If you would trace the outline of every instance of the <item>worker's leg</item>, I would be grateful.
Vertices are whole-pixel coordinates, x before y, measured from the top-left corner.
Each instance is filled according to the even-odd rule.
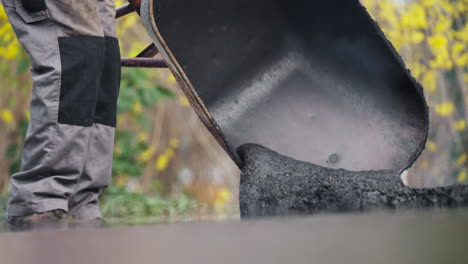
[[[101,21],[105,37],[105,60],[101,84],[98,97],[93,127],[89,145],[89,150],[84,169],[80,178],[77,184],[75,192],[69,200],[69,204],[73,217],[82,220],[89,220],[101,217],[98,205],[98,197],[102,190],[109,185],[111,178],[115,126],[116,124],[116,110],[117,98],[120,82],[120,54],[118,41],[116,37],[115,20],[115,6],[113,0],[97,0],[98,2]]]
[[[45,0],[46,9],[42,10],[41,5],[35,5],[42,0],[3,0],[7,14],[19,40],[31,57],[33,84],[30,112],[31,118],[23,148],[21,171],[12,176],[7,212],[9,217],[19,216],[59,209],[68,210],[68,198],[73,192],[79,177],[82,173],[88,152],[89,140],[94,129],[93,124],[98,92],[100,85],[104,58],[105,44],[101,22],[98,15],[96,0]],[[28,1],[33,4],[34,10],[26,6]]]

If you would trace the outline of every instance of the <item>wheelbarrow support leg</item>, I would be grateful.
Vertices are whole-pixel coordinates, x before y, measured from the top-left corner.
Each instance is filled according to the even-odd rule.
[[[121,67],[135,67],[156,68],[167,68],[166,64],[163,60],[159,59],[153,59],[153,57],[159,53],[154,43],[150,45],[138,54],[136,58],[121,58]],[[119,7],[116,12],[116,19],[122,17],[131,13],[135,11],[139,12],[140,6],[140,0],[130,0],[129,3]]]
[[[136,57],[138,58],[122,58],[121,61],[121,66],[124,67],[132,67],[151,68],[167,68],[167,64],[162,60],[161,59],[145,58],[140,58]]]

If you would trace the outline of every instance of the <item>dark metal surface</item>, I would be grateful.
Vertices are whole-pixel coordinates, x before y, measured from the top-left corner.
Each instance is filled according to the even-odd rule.
[[[72,264],[95,263],[127,264],[131,263],[146,264],[162,263],[167,264],[176,263],[205,264],[209,263],[238,264],[242,263],[263,264],[307,263],[388,264],[406,264],[465,263],[468,259],[468,230],[466,225],[468,218],[468,210],[421,212],[412,212],[396,214],[344,215],[331,215],[300,219],[284,219],[221,223],[160,225],[151,227],[142,227],[51,232],[0,234],[0,252],[2,263],[15,264]]]
[[[124,67],[129,67],[158,68],[167,68],[167,65],[164,60],[151,58],[143,58],[137,57],[139,58],[122,58],[121,61],[121,66]]]
[[[353,170],[389,169],[401,172],[411,165],[423,149],[428,134],[428,118],[427,107],[421,89],[404,67],[401,59],[357,0],[257,0],[201,1],[178,0],[143,0],[141,15],[145,25],[161,53],[181,82],[182,88],[202,120],[221,145],[226,147],[230,153],[243,143],[257,143],[297,159],[329,167]]]

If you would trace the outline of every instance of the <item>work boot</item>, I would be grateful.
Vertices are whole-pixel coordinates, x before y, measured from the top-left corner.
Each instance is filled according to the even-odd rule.
[[[56,229],[62,229],[70,227],[73,224],[74,220],[66,211],[59,209],[54,210],[42,213],[28,215],[24,216],[20,216],[6,217],[6,226],[8,231],[29,231],[33,230]]]

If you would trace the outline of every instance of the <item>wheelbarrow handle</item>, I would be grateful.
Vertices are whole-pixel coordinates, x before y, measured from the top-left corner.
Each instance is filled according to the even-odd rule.
[[[128,3],[121,6],[116,9],[116,19],[117,19],[135,11],[132,6]]]
[[[129,3],[123,5],[117,8],[116,13],[116,19],[124,16],[135,11],[136,11],[139,15],[140,11],[141,0],[129,0]]]

